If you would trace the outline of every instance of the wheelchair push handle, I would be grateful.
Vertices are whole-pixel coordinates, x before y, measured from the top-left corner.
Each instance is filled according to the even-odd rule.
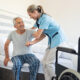
[[[60,51],[72,54],[76,54],[77,55],[76,51],[73,49],[68,48],[64,47],[57,47],[57,52]]]

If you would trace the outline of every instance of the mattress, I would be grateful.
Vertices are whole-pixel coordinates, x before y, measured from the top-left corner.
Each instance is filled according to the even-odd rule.
[[[59,58],[58,63],[59,61],[59,65],[60,64],[67,67],[71,69],[75,69],[73,65],[72,60],[65,59],[63,58]],[[10,69],[11,70],[13,66],[13,63],[10,61],[9,61],[7,66],[4,66],[4,62],[3,64],[5,56],[1,55],[0,56],[0,66],[1,68]],[[38,73],[42,73],[43,75],[44,71],[43,73],[42,63],[43,55],[42,55],[38,53],[34,54],[36,55],[36,58],[37,56],[40,61],[40,65]],[[29,72],[28,66],[29,68],[29,66],[26,62],[22,67],[21,71],[25,72]],[[54,62],[54,65],[53,66],[55,72],[55,60]]]
[[[13,66],[13,65],[12,61],[9,61],[7,66],[4,66],[4,60],[5,56],[1,55],[0,56],[0,67],[7,69],[10,69],[11,70]],[[28,69],[29,66],[26,62],[22,67],[21,71],[25,72],[29,72],[29,67]],[[43,73],[43,71],[42,64],[40,63],[39,71],[37,72],[42,73]],[[38,54],[39,53],[35,53],[37,54],[37,57],[39,57],[39,60],[42,61],[43,56]],[[35,55],[35,54],[34,53],[34,55]]]

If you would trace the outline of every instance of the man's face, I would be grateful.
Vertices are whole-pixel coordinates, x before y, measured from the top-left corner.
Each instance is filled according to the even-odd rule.
[[[14,27],[18,30],[24,30],[24,24],[22,19],[21,18],[17,18],[15,24],[15,26]]]

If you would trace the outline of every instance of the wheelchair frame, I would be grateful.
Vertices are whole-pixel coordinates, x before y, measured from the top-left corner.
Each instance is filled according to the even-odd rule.
[[[56,54],[56,59],[55,66],[56,80],[80,80],[80,39],[79,37],[78,46],[78,53],[73,49],[68,48],[64,47],[57,47]],[[79,56],[78,57],[78,62],[77,71],[71,70],[73,69],[68,69],[68,68],[59,64],[58,63],[58,51],[66,52],[72,54]]]

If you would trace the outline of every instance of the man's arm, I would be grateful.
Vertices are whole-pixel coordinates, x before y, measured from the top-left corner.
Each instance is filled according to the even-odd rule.
[[[26,46],[29,46],[37,43],[44,39],[46,36],[47,35],[42,34],[41,35],[38,39],[34,39],[34,40],[26,43]]]
[[[7,66],[8,61],[10,61],[8,49],[9,43],[10,45],[10,40],[7,40],[5,43],[4,48],[5,54],[4,65]]]

